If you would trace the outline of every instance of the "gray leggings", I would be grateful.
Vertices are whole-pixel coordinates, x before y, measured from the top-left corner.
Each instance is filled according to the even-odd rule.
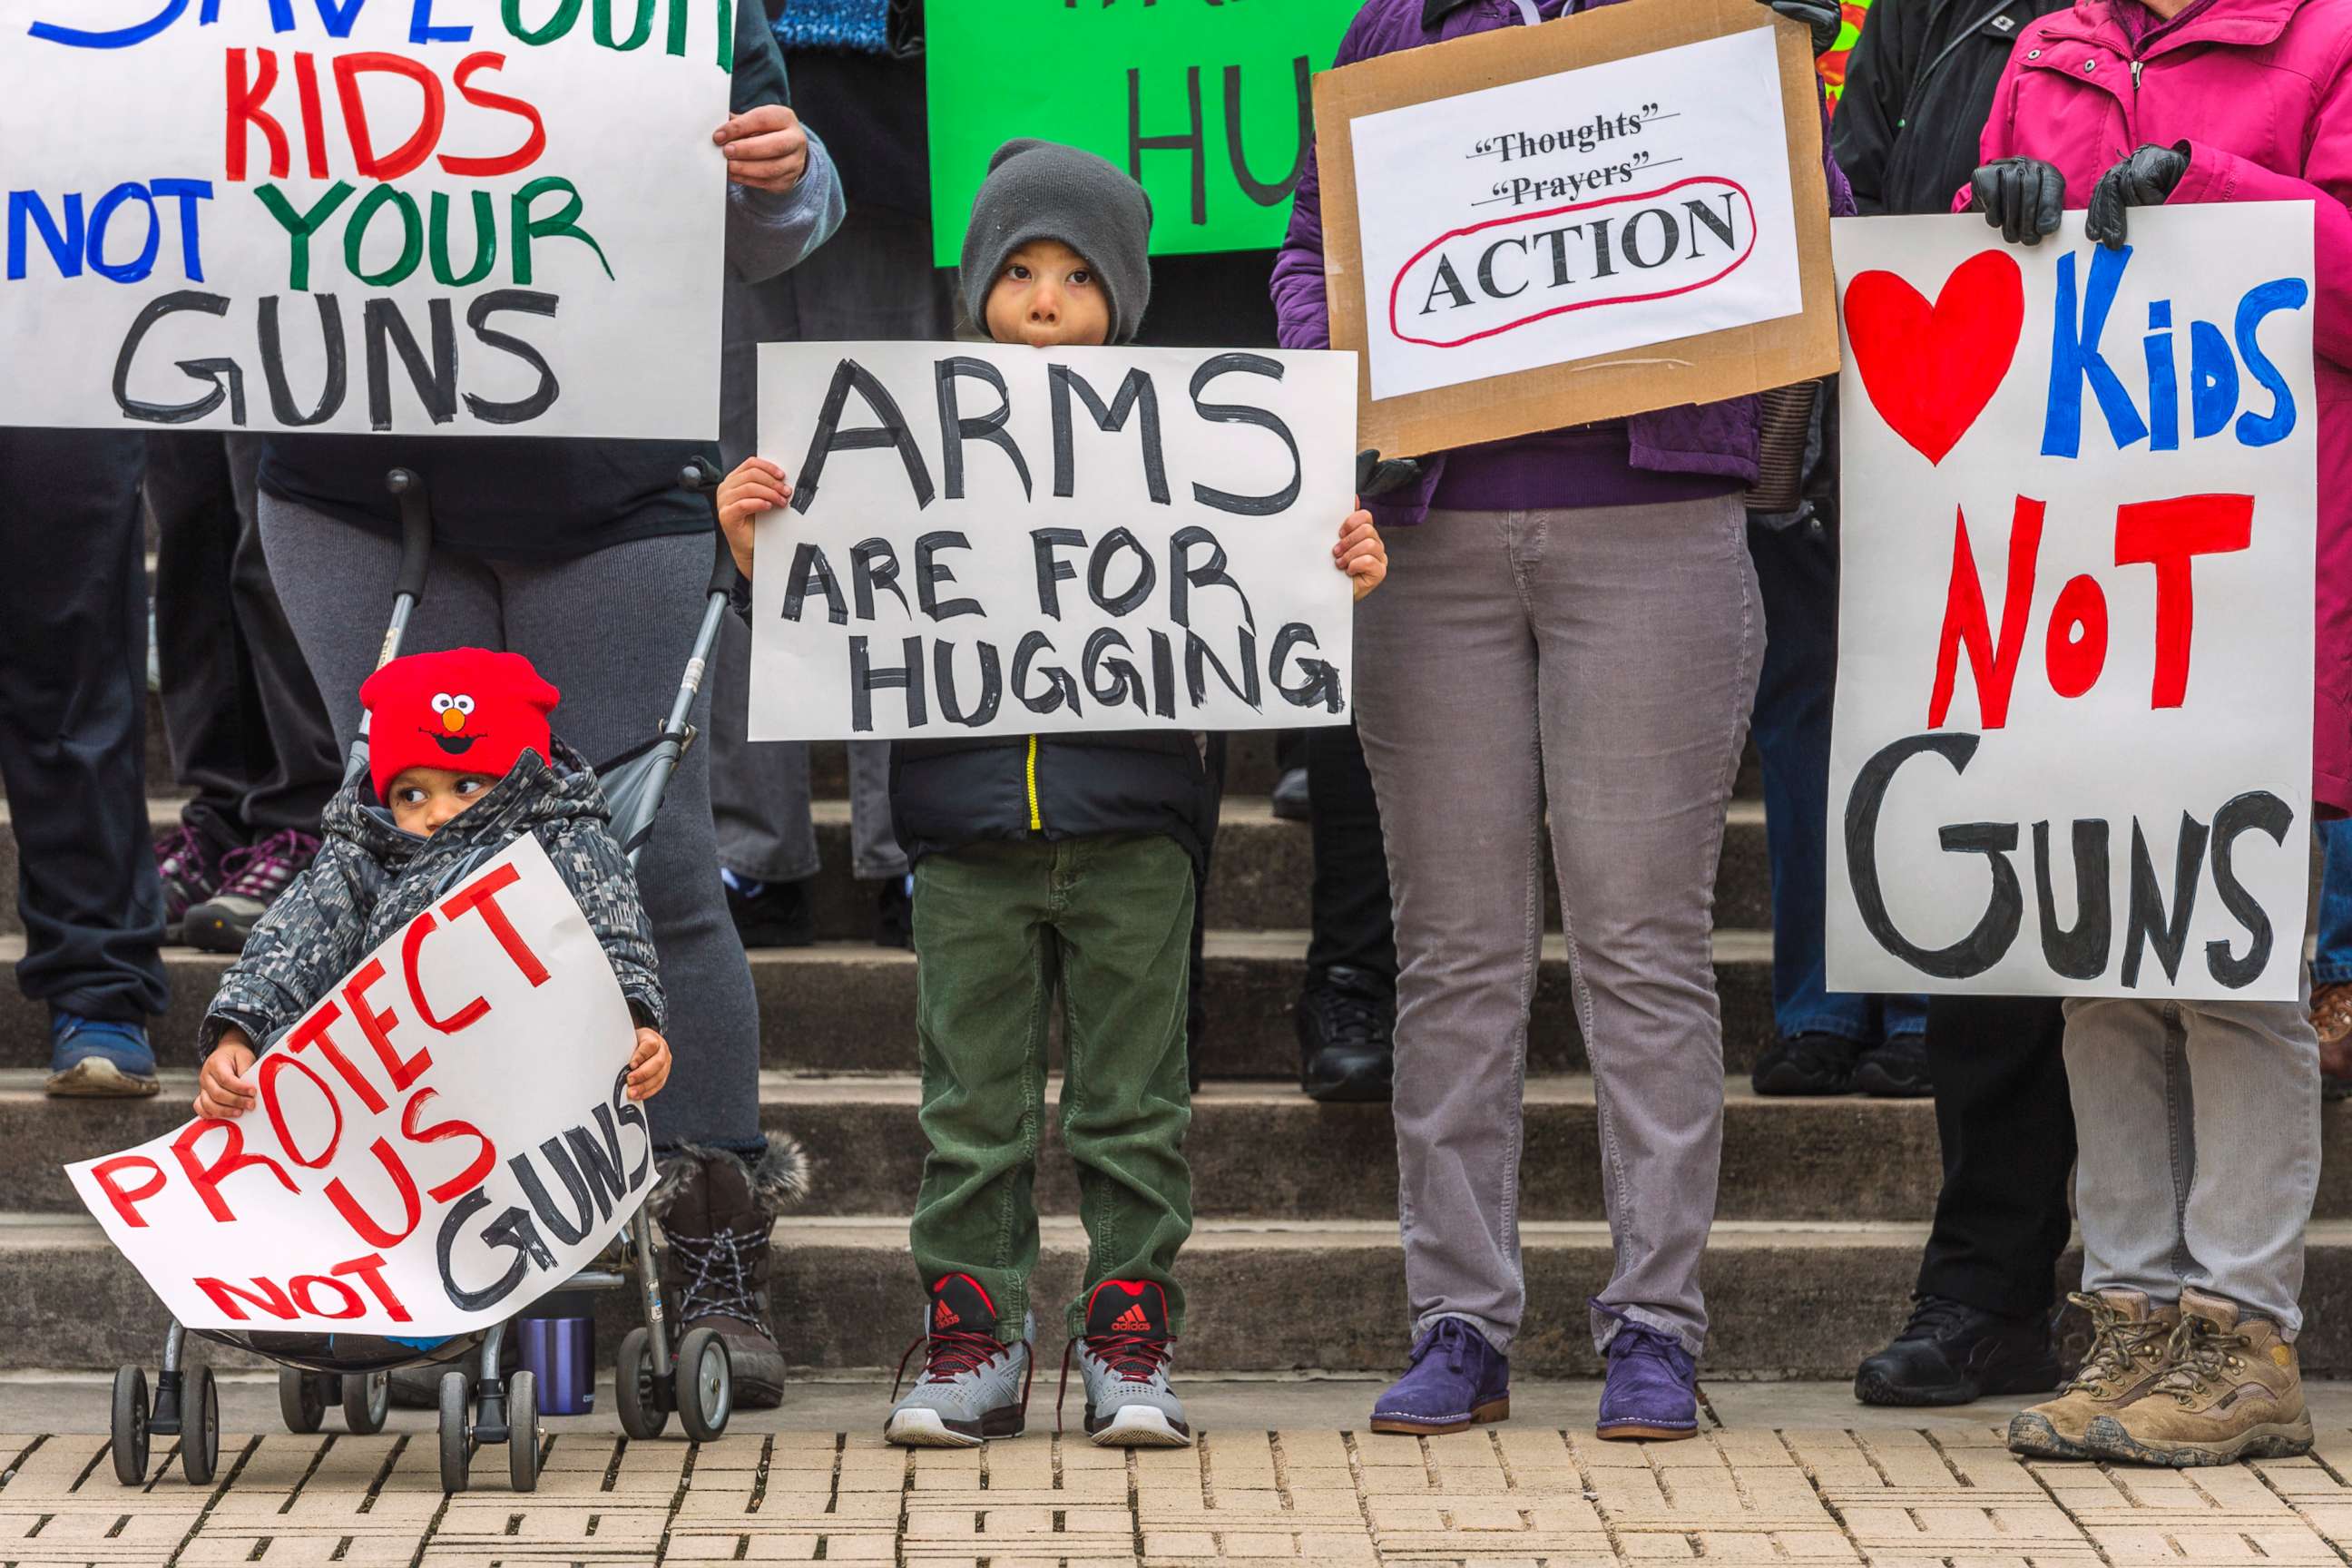
[[[690,650],[712,559],[707,534],[634,541],[561,562],[495,562],[440,549],[404,646],[407,653],[470,646],[521,652],[562,694],[554,730],[592,760],[603,761],[650,738],[668,710]],[[718,874],[706,745],[690,747],[670,785],[638,873],[659,956],[676,1065],[668,1086],[648,1105],[657,1141],[749,1147],[758,1142],[758,1017],[749,969],[726,910]],[[347,747],[360,719],[359,687],[374,665],[398,571],[397,542],[267,494],[259,500],[259,529],[273,580],[341,742]],[[708,728],[707,689],[693,721]]]

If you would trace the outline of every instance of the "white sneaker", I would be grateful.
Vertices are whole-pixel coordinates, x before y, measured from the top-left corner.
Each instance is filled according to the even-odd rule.
[[[901,1374],[917,1344],[924,1349],[925,1360],[906,1396],[896,1400],[885,1424],[886,1441],[907,1447],[970,1447],[991,1438],[1018,1436],[1024,1430],[1031,1368],[1030,1336],[1033,1321],[1024,1314],[1024,1341],[1008,1345],[999,1341],[994,1304],[976,1280],[961,1273],[945,1276],[933,1285],[924,1318],[924,1334],[900,1361]]]
[[[1086,1394],[1085,1427],[1092,1443],[1103,1447],[1187,1447],[1192,1440],[1182,1405],[1170,1385],[1166,1369],[1171,1342],[1164,1292],[1157,1283],[1112,1280],[1098,1285],[1088,1300],[1086,1336],[1071,1342],[1065,1358],[1065,1381],[1070,1353],[1075,1352]]]

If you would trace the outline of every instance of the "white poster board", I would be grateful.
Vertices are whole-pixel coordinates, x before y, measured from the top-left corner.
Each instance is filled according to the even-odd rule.
[[[1352,122],[1371,397],[1386,399],[1794,315],[1802,310],[1800,263],[1774,32],[1761,24],[1744,32],[1360,117]]]
[[[727,116],[733,32],[728,4],[386,0],[0,0],[0,147],[6,164],[6,262],[0,296],[0,425],[709,439],[716,429],[726,176],[711,135]]]
[[[1332,561],[1341,522],[1353,507],[1354,356],[1347,353],[874,342],[764,345],[761,352],[761,453],[784,468],[795,490],[790,506],[760,520],[753,581],[750,738],[756,741],[958,736],[1155,729],[1211,731],[1346,723],[1349,709],[1353,587]]]
[[[258,1106],[236,1121],[201,1120],[128,1151],[67,1167],[79,1195],[179,1321],[194,1330],[331,1331],[431,1340],[488,1325],[519,1312],[596,1258],[631,1216],[653,1183],[653,1147],[645,1111],[622,1093],[635,1034],[626,1003],[585,917],[535,838],[523,837],[378,949],[257,1060]]]
[[[1839,660],[1830,789],[1828,978],[1834,990],[2295,999],[2301,981],[2311,815],[2317,412],[2312,371],[2313,226],[2305,204],[2132,211],[2128,249],[2111,252],[2084,239],[2079,213],[2037,247],[2003,247],[1977,216],[1846,220],[1833,227],[1848,356],[1841,390],[1843,479]]]

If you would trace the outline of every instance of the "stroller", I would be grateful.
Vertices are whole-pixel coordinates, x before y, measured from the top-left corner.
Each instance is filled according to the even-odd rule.
[[[398,1365],[446,1364],[438,1384],[438,1460],[445,1491],[466,1490],[473,1451],[481,1444],[504,1443],[513,1490],[533,1492],[539,1479],[541,1435],[535,1373],[524,1367],[501,1373],[507,1325],[502,1323],[427,1345],[373,1336],[198,1331],[204,1337],[277,1361],[280,1415],[289,1432],[319,1432],[330,1403],[340,1403],[348,1430],[362,1435],[380,1432],[388,1415],[390,1371]],[[591,1269],[572,1276],[564,1290],[635,1289],[643,1320],[622,1338],[616,1359],[616,1402],[623,1429],[633,1440],[656,1437],[676,1412],[688,1437],[704,1442],[723,1435],[732,1412],[732,1366],[725,1342],[709,1327],[694,1330],[672,1351],[661,1305],[651,1222],[642,1203],[615,1247],[625,1258],[624,1270]],[[145,1484],[152,1436],[180,1437],[181,1469],[191,1485],[211,1484],[219,1457],[219,1407],[215,1378],[209,1365],[183,1366],[188,1331],[174,1321],[168,1332],[151,1409],[143,1367],[119,1367],[113,1383],[110,1449],[116,1478],[127,1487]],[[612,813],[613,834],[633,862],[649,837],[665,789],[695,733],[688,721],[728,605],[735,569],[722,532],[698,631],[671,710],[654,738],[596,770]],[[385,482],[399,502],[403,537],[401,568],[378,666],[398,657],[412,612],[424,595],[434,529],[424,482],[410,469],[394,468]],[[681,472],[680,483],[704,496],[717,523],[717,473],[699,459]],[[365,718],[346,766],[346,783],[369,772]],[[479,1349],[479,1371],[467,1371],[467,1358]]]

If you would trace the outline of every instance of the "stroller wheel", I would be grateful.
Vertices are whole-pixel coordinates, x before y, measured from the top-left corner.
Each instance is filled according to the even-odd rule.
[[[326,1405],[326,1393],[322,1375],[293,1367],[280,1367],[278,1376],[278,1391],[281,1419],[289,1432],[299,1435],[314,1434],[321,1429]]]
[[[385,1424],[389,1406],[389,1374],[383,1371],[361,1374],[345,1374],[341,1378],[342,1412],[348,1430],[356,1435],[373,1435],[381,1432]]]
[[[143,1486],[149,1459],[148,1391],[143,1369],[127,1364],[118,1369],[113,1382],[110,1441],[113,1466],[119,1483],[127,1486]]]
[[[725,1342],[715,1330],[707,1327],[693,1330],[686,1335],[679,1348],[676,1371],[675,1400],[688,1437],[698,1442],[715,1440],[723,1435],[732,1412],[731,1358]]]
[[[629,1330],[622,1340],[616,1360],[615,1390],[619,1417],[625,1435],[635,1440],[649,1440],[659,1436],[667,1424],[668,1413],[659,1400],[656,1379],[667,1369],[656,1369],[653,1364],[648,1331],[641,1326]]]
[[[441,1479],[446,1494],[462,1493],[467,1489],[472,1445],[470,1428],[470,1401],[467,1373],[455,1369],[444,1373],[439,1385],[438,1408],[438,1441]]]
[[[197,1367],[189,1377],[189,1390],[181,1428],[180,1457],[185,1479],[193,1486],[211,1485],[215,1474],[219,1446],[219,1411],[216,1384],[209,1365]]]
[[[541,1429],[534,1373],[527,1369],[518,1369],[507,1380],[509,1433],[507,1442],[511,1489],[519,1494],[535,1491],[539,1477]]]

